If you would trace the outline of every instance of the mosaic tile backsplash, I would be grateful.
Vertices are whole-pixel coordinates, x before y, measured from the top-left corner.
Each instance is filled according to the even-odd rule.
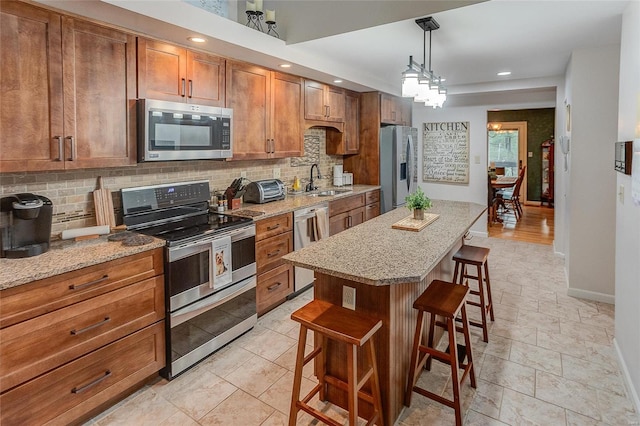
[[[209,180],[212,192],[225,190],[234,179],[240,177],[242,172],[246,172],[246,178],[252,181],[273,178],[275,168],[280,170],[280,178],[287,186],[291,185],[295,177],[299,177],[304,187],[309,178],[309,167],[316,159],[324,179],[317,181],[318,187],[332,186],[333,165],[342,164],[342,156],[326,156],[326,131],[321,128],[312,128],[305,133],[306,147],[309,140],[317,145],[308,150],[310,158],[301,157],[297,162],[288,158],[284,159],[243,161],[195,161],[151,163],[143,163],[130,167],[91,169],[76,171],[5,173],[0,174],[0,196],[25,192],[39,194],[51,199],[54,209],[52,233],[55,235],[66,229],[96,225],[93,197],[93,191],[97,186],[97,176],[103,176],[104,186],[112,192],[116,222],[121,223],[121,208],[120,189],[130,187],[200,180]],[[3,214],[0,223],[3,227],[7,214]]]

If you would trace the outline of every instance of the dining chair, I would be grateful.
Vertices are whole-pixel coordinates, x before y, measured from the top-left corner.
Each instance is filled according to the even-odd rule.
[[[518,220],[522,217],[523,213],[522,205],[521,205],[519,197],[520,193],[520,189],[525,175],[526,167],[527,166],[523,166],[519,173],[518,177],[515,184],[512,189],[502,190],[497,192],[501,196],[505,206],[509,206],[513,209],[516,220]]]

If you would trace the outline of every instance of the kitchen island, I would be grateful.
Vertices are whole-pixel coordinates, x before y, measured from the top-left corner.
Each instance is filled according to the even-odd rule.
[[[438,214],[439,218],[419,232],[393,229],[392,225],[410,215],[407,209],[399,208],[298,251],[286,255],[283,259],[291,264],[315,270],[314,298],[342,306],[343,286],[355,289],[355,310],[380,318],[383,322],[383,326],[374,337],[385,420],[385,424],[393,424],[399,416],[402,410],[416,317],[416,312],[411,305],[433,279],[451,280],[453,267],[452,255],[462,244],[463,238],[473,224],[486,210],[486,206],[475,203],[435,200],[429,213]],[[346,349],[330,343],[327,349],[327,370],[338,377],[345,377]],[[338,388],[329,387],[326,398],[331,402],[346,408],[346,394]],[[370,405],[360,401],[361,414],[367,417],[370,413]],[[364,363],[364,357],[359,354],[359,364]]]

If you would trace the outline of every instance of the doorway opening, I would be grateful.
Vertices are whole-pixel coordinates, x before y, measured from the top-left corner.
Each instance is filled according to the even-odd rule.
[[[489,168],[499,170],[504,176],[517,177],[521,168],[527,165],[527,121],[520,121],[518,122],[493,122],[489,123],[487,137],[487,154]],[[526,172],[520,189],[520,197],[523,202],[527,202],[527,178]]]

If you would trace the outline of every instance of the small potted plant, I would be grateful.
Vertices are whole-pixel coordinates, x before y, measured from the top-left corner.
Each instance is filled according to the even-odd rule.
[[[413,211],[414,219],[419,220],[424,220],[424,210],[430,208],[432,205],[431,201],[422,190],[419,186],[416,191],[405,198],[407,208]]]

